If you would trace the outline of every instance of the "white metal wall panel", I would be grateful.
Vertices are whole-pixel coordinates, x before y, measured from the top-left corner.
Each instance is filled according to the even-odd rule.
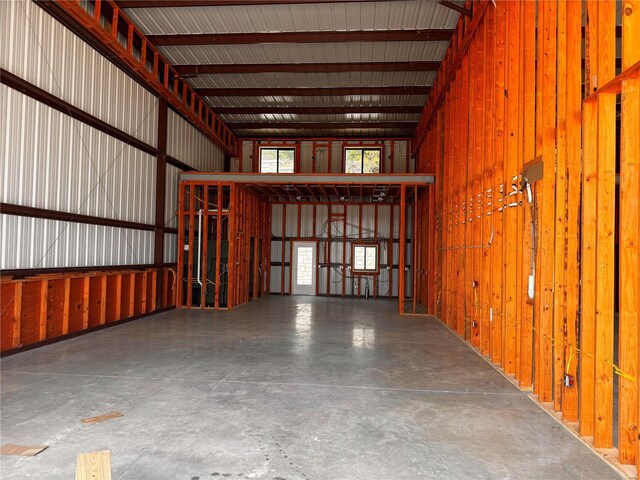
[[[37,86],[154,147],[157,141],[157,98],[73,33],[29,0],[0,1],[0,66]]]
[[[283,205],[272,205],[272,228],[271,232],[273,236],[280,237],[282,236],[282,229]]]
[[[0,117],[0,201],[20,205],[151,224],[155,221],[155,188],[156,166],[155,158],[116,139],[3,85],[0,85],[3,113]]]
[[[286,218],[285,237],[297,237],[298,213],[298,209],[299,205],[287,205],[286,212]]]
[[[178,224],[177,209],[178,211],[178,176],[181,170],[171,165],[166,165],[165,194],[165,227],[177,228]]]
[[[0,269],[52,268],[141,264],[153,264],[153,252],[154,236],[153,232],[49,220],[23,217],[1,214],[0,219]]]
[[[454,28],[459,14],[435,2],[419,0],[407,0],[370,3],[345,3],[282,5],[257,6],[223,6],[209,7],[146,9],[126,9],[126,13],[148,34],[171,34],[201,32],[206,33],[280,32],[289,31],[322,31]]]
[[[313,205],[301,205],[301,227],[300,231],[301,237],[312,237],[313,233]]]
[[[177,263],[177,246],[178,236],[175,234],[164,234],[164,246],[163,259],[164,263]]]
[[[224,167],[224,155],[221,149],[196,128],[169,108],[168,115],[167,148],[167,154],[198,170],[205,172],[209,172],[222,171]]]
[[[304,141],[300,143],[300,172],[311,173],[313,170],[313,142],[308,141]],[[288,119],[284,121],[289,121]],[[298,117],[297,115],[294,117]]]

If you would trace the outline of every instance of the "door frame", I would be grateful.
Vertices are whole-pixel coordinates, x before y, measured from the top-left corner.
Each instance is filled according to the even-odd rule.
[[[291,243],[291,252],[292,260],[290,269],[291,281],[291,295],[316,295],[316,278],[318,247],[318,242],[313,240],[293,240]],[[296,277],[297,279],[297,259],[296,248],[300,246],[310,246],[313,248],[311,285],[307,286],[297,286]]]

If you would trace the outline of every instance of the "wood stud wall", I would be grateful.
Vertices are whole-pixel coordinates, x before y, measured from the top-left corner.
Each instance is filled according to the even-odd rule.
[[[271,218],[270,205],[256,196],[247,189],[234,183],[204,182],[180,182],[179,188],[178,231],[185,233],[178,238],[178,272],[183,272],[181,285],[177,293],[177,306],[189,308],[194,307],[220,309],[221,285],[221,256],[216,254],[215,279],[215,302],[213,307],[206,307],[206,292],[209,287],[206,281],[208,241],[202,240],[201,270],[205,287],[198,306],[194,301],[192,288],[186,288],[186,296],[182,285],[191,286],[197,277],[197,265],[195,257],[198,233],[195,227],[199,220],[198,212],[202,210],[202,230],[207,233],[209,221],[216,223],[216,252],[222,252],[222,236],[225,235],[228,242],[228,295],[226,309],[230,309],[268,292],[270,247],[270,228]],[[262,255],[258,256],[260,241],[262,242]],[[254,251],[251,251],[251,238],[254,238]],[[250,259],[252,255],[254,259],[252,273]],[[188,251],[186,262],[184,251]],[[223,228],[223,220],[227,226]]]
[[[151,268],[143,270],[99,271],[85,273],[40,275],[18,279],[3,278],[0,282],[1,312],[1,349],[3,353],[121,321],[164,310],[175,306],[175,270],[171,268]],[[157,297],[157,284],[160,284],[161,298]]]
[[[640,308],[640,269],[638,204],[640,197],[640,0],[622,0],[622,70],[616,74],[616,4],[615,0],[562,1],[548,0],[466,2],[474,15],[461,17],[423,116],[416,146],[419,172],[436,171],[433,202],[425,202],[419,212],[421,225],[431,225],[428,203],[435,204],[434,232],[420,232],[421,251],[433,242],[434,258],[419,258],[418,294],[440,319],[500,367],[525,391],[531,391],[546,407],[553,410],[597,448],[611,449],[617,443],[618,462],[629,465],[638,463],[638,323]],[[618,378],[618,439],[614,439],[614,381]],[[527,182],[523,172],[542,164],[541,179]],[[533,300],[530,296],[529,275],[535,278]],[[434,284],[433,301],[429,299],[428,284]],[[616,190],[616,174],[620,175],[619,196]],[[565,382],[566,374],[574,381],[570,387]],[[614,346],[616,324],[619,341]],[[583,36],[586,54],[582,61]]]

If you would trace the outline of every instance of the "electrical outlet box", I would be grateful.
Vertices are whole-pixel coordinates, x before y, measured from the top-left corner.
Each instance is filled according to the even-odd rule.
[[[569,388],[573,387],[575,383],[575,379],[572,375],[564,373],[564,386],[568,388]]]

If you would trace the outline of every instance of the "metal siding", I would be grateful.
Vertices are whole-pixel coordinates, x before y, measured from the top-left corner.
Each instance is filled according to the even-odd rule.
[[[253,143],[249,141],[243,141],[242,156],[242,172],[251,172],[253,169]]]
[[[280,282],[281,271],[281,267],[271,266],[270,283],[270,293],[275,294],[280,293],[281,281]]]
[[[178,224],[177,209],[178,211],[178,176],[181,170],[171,165],[167,165],[166,168],[165,203],[165,227],[177,228]]]
[[[438,72],[428,71],[409,72],[405,71],[396,71],[394,72],[334,72],[307,74],[309,73],[263,73],[247,75],[223,74],[201,74],[191,80],[191,84],[196,88],[320,88],[373,87],[396,86],[425,86],[432,85]]]
[[[172,110],[170,109],[168,113],[167,148],[167,154],[198,170],[205,172],[223,171],[224,163],[224,155],[221,149],[202,133]]]
[[[359,230],[358,226],[359,224],[359,207],[356,205],[347,205],[346,212],[347,217],[346,218],[347,226],[346,233],[346,237],[349,238],[357,239]],[[340,225],[340,232],[344,234],[342,225]]]
[[[1,232],[0,269],[52,268],[141,264],[149,264],[153,262],[153,249],[154,237],[153,232],[133,230],[110,227],[23,217],[1,214],[0,219]]]
[[[0,117],[0,170],[2,190],[0,194],[0,201],[14,204],[128,221],[153,224],[155,216],[155,189],[156,163],[153,157],[116,139],[53,109],[4,85],[0,85],[0,94],[5,113]]]
[[[298,211],[299,205],[287,205],[286,214],[286,220],[285,233],[286,237],[297,237]]]
[[[177,263],[177,246],[178,236],[174,234],[164,234],[164,246],[163,259],[164,263]]]
[[[363,205],[362,226],[362,235],[364,239],[374,239],[375,205]]]
[[[272,227],[271,232],[272,236],[279,237],[282,235],[282,229],[283,205],[272,205]],[[272,249],[273,252],[273,246]]]
[[[313,143],[309,141],[304,141],[300,143],[300,172],[305,173],[311,173],[313,170]],[[274,121],[278,121],[274,118],[271,120],[270,115],[257,115],[258,121],[266,120]],[[290,118],[284,121],[290,121],[291,117],[296,117],[296,115],[291,116],[289,115],[283,115],[281,116]],[[233,117],[248,117],[245,115],[237,115]],[[325,121],[326,116],[318,117],[319,118],[325,118],[319,121]],[[279,117],[282,115],[275,115],[274,117]],[[246,120],[250,122],[254,120]],[[250,117],[254,117],[252,114]]]
[[[312,237],[313,233],[313,205],[302,205],[301,220],[301,237],[306,238]]]
[[[157,141],[157,98],[69,30],[30,1],[24,0],[0,1],[0,66],[35,85],[154,147]]]
[[[125,9],[126,14],[147,34],[212,33],[273,32],[300,31],[340,31],[361,30],[454,28],[458,18],[458,13],[434,2],[418,0],[368,3],[347,3],[250,6],[229,6],[147,9]]]

